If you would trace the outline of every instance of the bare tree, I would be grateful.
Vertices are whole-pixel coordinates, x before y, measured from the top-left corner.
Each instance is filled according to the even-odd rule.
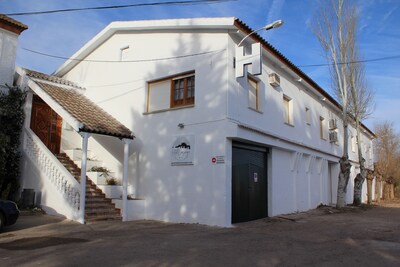
[[[391,191],[390,194],[386,193],[386,197],[384,194],[384,198],[393,195],[393,188],[394,180],[399,179],[400,173],[398,166],[400,157],[400,137],[395,131],[392,123],[386,121],[382,123],[375,125],[374,130],[377,137],[375,141],[375,150],[376,162],[375,166],[379,171],[382,181],[385,182],[384,188],[384,192]]]
[[[340,165],[340,171],[338,179],[337,202],[336,207],[341,208],[345,206],[345,199],[347,191],[347,187],[350,176],[351,165],[348,154],[348,145],[349,105],[350,92],[349,83],[349,65],[345,62],[350,62],[351,52],[350,54],[351,47],[354,47],[355,38],[354,25],[356,25],[356,8],[351,2],[342,0],[332,0],[330,1],[320,1],[321,5],[314,24],[313,31],[320,43],[325,53],[327,60],[330,64],[330,71],[333,90],[342,107],[341,113],[341,117],[343,124],[343,155],[339,161]]]
[[[354,19],[350,21],[351,25],[348,25],[349,30],[355,34],[348,37],[354,39],[349,42],[349,58],[348,67],[349,87],[350,91],[349,98],[349,110],[355,121],[356,134],[358,151],[358,160],[360,168],[360,172],[356,176],[354,180],[354,184],[353,205],[361,205],[362,186],[366,178],[367,178],[368,170],[365,166],[365,160],[362,153],[361,126],[361,122],[371,115],[373,108],[373,92],[367,85],[364,66],[360,59],[356,36],[357,30],[357,25],[358,17],[356,12],[354,15]]]

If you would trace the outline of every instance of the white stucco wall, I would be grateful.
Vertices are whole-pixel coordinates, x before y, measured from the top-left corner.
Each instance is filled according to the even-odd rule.
[[[330,204],[336,202],[336,193],[338,169],[337,162],[342,153],[342,134],[338,110],[327,102],[322,100],[309,86],[298,82],[290,70],[279,65],[265,53],[263,59],[263,74],[258,76],[260,89],[260,112],[248,108],[247,80],[234,78],[233,58],[235,44],[228,33],[215,30],[204,31],[200,30],[192,31],[186,29],[181,31],[176,30],[160,31],[134,31],[114,34],[66,74],[64,78],[78,83],[87,89],[84,94],[132,130],[136,137],[131,147],[129,176],[130,192],[139,198],[145,199],[146,219],[155,219],[164,221],[201,223],[213,225],[229,226],[231,213],[231,139],[270,147],[268,162],[268,211],[270,216],[314,208],[320,204]],[[193,70],[196,78],[195,87],[195,107],[146,114],[148,95],[146,82]],[[194,165],[185,166],[171,166],[171,146],[175,136],[193,135],[195,139]],[[94,141],[89,143],[89,149],[99,154],[107,167],[121,169],[122,155],[115,140]],[[339,143],[335,144],[320,138],[319,116],[326,118],[326,126],[331,118],[338,119]],[[283,120],[282,95],[288,95],[293,101],[293,125],[286,125]],[[268,73],[276,72],[281,78],[281,85],[273,88],[268,82]],[[212,156],[224,156],[225,164],[211,164]],[[311,125],[306,124],[305,107],[311,110]],[[168,101],[157,100],[157,105],[168,107]],[[245,124],[258,132],[243,128],[238,128],[237,124]],[[126,61],[121,63],[121,48],[127,49],[122,57]],[[356,153],[350,153],[351,160],[357,160]],[[352,200],[352,189],[349,188],[348,200]],[[177,128],[178,123],[184,123],[184,129]],[[210,51],[214,53],[202,55],[194,55]],[[183,55],[193,55],[181,58],[173,58]],[[154,59],[149,61],[136,61],[143,59]],[[325,133],[328,139],[328,128]],[[365,138],[365,143],[371,142]]]
[[[6,84],[10,86],[12,85],[15,67],[16,52],[18,35],[0,28],[0,89],[2,89]]]
[[[314,89],[286,67],[282,67],[282,63],[278,63],[270,54],[264,53],[262,64],[263,74],[255,76],[259,81],[261,107],[258,112],[248,108],[248,91],[246,78],[235,78],[235,71],[229,71],[229,82],[232,90],[228,91],[228,117],[235,121],[261,132],[265,136],[264,140],[247,134],[240,137],[251,142],[257,142],[265,146],[272,146],[277,155],[271,154],[272,160],[271,183],[273,188],[269,192],[273,195],[285,189],[279,187],[279,181],[283,178],[288,191],[292,190],[294,195],[284,202],[272,198],[273,214],[305,210],[316,207],[319,203],[326,204],[336,203],[337,177],[339,170],[336,165],[343,153],[343,125],[340,118],[340,110],[333,104],[323,98],[321,94]],[[348,204],[353,202],[353,180],[359,171],[357,146],[353,150],[351,137],[356,135],[355,127],[351,124],[349,128],[349,156],[353,166],[346,197]],[[373,164],[372,141],[363,130],[361,135],[363,156],[366,160],[366,167],[371,169]],[[284,113],[283,98],[284,94],[292,100],[293,123],[289,125],[284,122]],[[293,153],[300,153],[300,168],[291,173],[281,164],[288,166]],[[337,123],[338,142],[329,142],[329,119],[335,119]],[[277,73],[280,77],[280,86],[274,87],[269,84],[267,76],[272,73]],[[303,165],[304,161],[310,161],[309,156],[319,166],[317,171],[312,168],[308,171],[304,170]],[[231,34],[233,39],[229,44],[229,57],[234,57],[235,36]],[[320,116],[325,119],[324,138],[320,137]],[[311,121],[307,123],[305,108],[309,108]],[[365,202],[366,191],[364,188],[363,196]],[[285,150],[276,151],[279,147]]]
[[[132,145],[130,159],[130,183],[133,195],[146,200],[146,218],[167,221],[200,223],[226,226],[229,216],[226,205],[226,174],[227,164],[212,165],[211,160],[213,156],[226,156],[226,102],[227,82],[226,53],[225,49],[228,38],[226,34],[216,32],[212,33],[192,32],[185,31],[165,34],[161,33],[156,35],[147,33],[127,34],[117,34],[113,36],[92,53],[87,59],[118,60],[120,48],[128,46],[132,49],[127,60],[146,58],[167,58],[210,51],[217,51],[214,53],[190,57],[152,62],[99,63],[91,62],[81,62],[64,77],[79,83],[86,88],[86,95],[135,132],[136,137]],[[195,71],[195,103],[194,107],[155,113],[146,114],[147,82],[187,71]],[[171,146],[175,136],[195,135],[195,157],[193,166],[171,166]],[[89,148],[102,159],[108,168],[109,157],[104,158],[104,154],[100,150],[106,148],[115,151],[115,147],[106,142],[97,143],[90,140]],[[122,162],[122,158],[112,153],[117,162]],[[185,125],[183,129],[176,127],[180,122]],[[111,166],[116,164],[111,161]],[[167,102],[169,107],[169,97]]]
[[[56,185],[49,180],[48,175],[43,171],[38,168],[29,158],[26,154],[23,154],[23,159],[21,169],[21,177],[25,177],[21,181],[21,189],[34,189],[35,193],[35,205],[41,207],[47,214],[60,216],[69,219],[74,220],[78,220],[79,216],[78,210],[74,210],[71,205],[69,205],[60,190]]]

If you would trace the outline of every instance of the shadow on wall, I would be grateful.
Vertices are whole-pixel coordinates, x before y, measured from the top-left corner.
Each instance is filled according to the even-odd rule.
[[[146,199],[148,217],[167,221],[206,222],[215,224],[224,220],[220,218],[224,212],[225,204],[223,199],[224,193],[225,177],[216,176],[213,170],[207,169],[204,162],[208,157],[203,157],[202,153],[207,149],[218,149],[223,155],[225,151],[225,143],[210,147],[218,141],[218,127],[217,122],[225,117],[225,89],[227,85],[219,74],[224,73],[224,53],[219,53],[157,62],[153,71],[143,76],[152,80],[193,70],[195,71],[195,107],[149,114],[144,114],[135,107],[131,107],[132,123],[130,128],[135,130],[136,138],[133,143],[134,156],[130,158],[130,166],[135,168],[133,177],[130,182],[135,185],[138,196]],[[171,166],[171,148],[175,137],[182,135],[195,135],[195,157],[193,165],[185,166]],[[189,33],[179,35],[176,41],[176,47],[172,56],[188,55],[202,51],[216,50],[211,47],[204,45],[200,36],[191,33],[189,43],[187,39]],[[183,128],[177,127],[181,123],[185,124]]]

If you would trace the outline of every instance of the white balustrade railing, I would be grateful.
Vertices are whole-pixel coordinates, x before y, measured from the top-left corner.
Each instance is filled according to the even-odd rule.
[[[25,128],[24,141],[24,151],[26,154],[45,175],[45,179],[47,179],[56,187],[60,194],[62,194],[66,201],[74,210],[78,211],[80,206],[80,185],[76,179],[73,176],[59,161],[35,134],[32,130]]]

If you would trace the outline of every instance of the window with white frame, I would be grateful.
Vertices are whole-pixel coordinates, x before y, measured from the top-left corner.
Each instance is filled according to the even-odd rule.
[[[128,44],[127,46],[121,47],[120,50],[120,61],[124,61],[128,60],[130,51],[129,47],[130,48]]]
[[[260,111],[260,100],[259,83],[256,79],[250,76],[248,76],[248,96],[249,104],[248,102],[249,108],[253,109],[257,111]]]
[[[194,105],[195,101],[195,75],[194,71],[190,71],[192,72],[188,72],[159,79],[148,82],[148,86],[146,112],[151,112],[163,110],[167,110],[171,108],[190,106]]]
[[[351,135],[351,144],[352,152],[356,152],[357,141],[355,136]]]
[[[370,144],[369,146],[369,157],[372,162],[373,159],[373,148]]]
[[[311,125],[311,112],[310,108],[306,107],[305,108],[305,120],[306,124]]]
[[[326,121],[324,117],[320,116],[320,123],[319,128],[320,134],[320,138],[325,140],[326,138]]]
[[[285,95],[283,95],[283,107],[284,117],[284,121],[286,124],[293,125],[293,100],[289,97]]]

